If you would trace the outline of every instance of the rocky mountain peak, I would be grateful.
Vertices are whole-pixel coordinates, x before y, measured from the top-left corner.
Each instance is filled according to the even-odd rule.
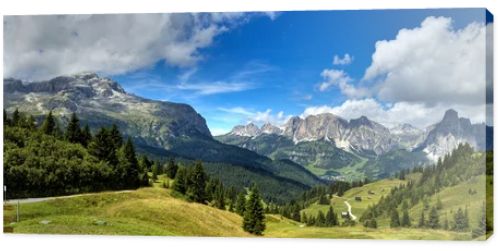
[[[430,127],[425,140],[419,148],[423,149],[423,151],[427,153],[429,159],[436,161],[439,158],[449,153],[461,143],[468,143],[473,147],[480,150],[484,150],[486,147],[487,138],[486,133],[486,124],[472,124],[469,118],[460,118],[457,112],[453,109],[449,109],[445,113],[442,120]]]
[[[239,125],[234,127],[229,134],[232,135],[242,136],[247,137],[253,137],[257,136],[261,134],[261,130],[258,126],[251,122],[246,125]]]
[[[270,134],[281,134],[282,130],[279,128],[275,126],[268,122],[266,122],[261,128],[261,133]]]
[[[412,134],[420,134],[424,132],[421,129],[417,128],[410,124],[406,123],[401,123],[403,124],[398,124],[390,129],[390,132],[395,135]]]
[[[356,119],[351,119],[349,122],[349,124],[353,127],[358,127],[363,125],[366,126],[372,126],[372,121],[367,118],[367,117],[363,115]]]
[[[60,93],[76,99],[81,98],[89,98],[95,96],[109,97],[115,94],[126,94],[125,90],[116,82],[111,79],[99,76],[95,73],[80,73],[76,74],[64,76],[59,76],[46,81],[24,81],[10,78],[8,79],[4,79],[4,87],[6,92],[31,93],[40,93],[55,94]]]
[[[50,110],[62,118],[67,117],[71,112],[76,112],[83,123],[87,123],[93,128],[117,124],[125,134],[131,135],[143,144],[168,148],[175,137],[181,136],[194,137],[212,137],[204,118],[189,105],[176,103],[152,100],[129,94],[115,81],[109,78],[101,77],[94,73],[80,73],[71,75],[55,77],[49,80],[25,82],[17,79],[4,79],[4,106],[9,112],[17,108],[21,111],[36,115],[46,114]]]
[[[452,109],[448,109],[445,113],[442,121],[457,121],[459,119],[458,114],[458,112]]]

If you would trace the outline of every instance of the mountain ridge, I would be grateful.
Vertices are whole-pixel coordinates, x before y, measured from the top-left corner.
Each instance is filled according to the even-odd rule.
[[[204,161],[211,173],[215,173],[222,182],[235,184],[249,187],[254,182],[262,188],[266,197],[277,201],[292,197],[316,185],[324,182],[302,166],[268,158],[246,149],[222,143],[213,139],[204,118],[189,105],[185,104],[151,100],[126,93],[118,83],[108,78],[102,78],[93,73],[57,77],[46,81],[25,82],[13,79],[4,79],[4,106],[9,113],[15,110],[36,116],[39,121],[51,110],[58,121],[65,124],[72,113],[76,113],[82,125],[88,124],[93,131],[101,127],[116,124],[126,137],[131,137],[139,151],[155,158],[165,160],[172,157],[179,159]],[[278,189],[271,191],[262,187],[271,185]],[[250,177],[259,177],[259,180],[250,180]],[[226,170],[225,176],[220,170]]]

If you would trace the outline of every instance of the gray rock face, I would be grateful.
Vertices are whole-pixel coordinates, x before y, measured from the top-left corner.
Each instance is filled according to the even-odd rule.
[[[304,141],[308,141],[325,140],[334,143],[336,147],[346,150],[365,151],[371,151],[377,154],[380,154],[388,151],[395,147],[395,142],[392,138],[388,129],[364,116],[348,121],[332,114],[324,113],[326,114],[312,115],[303,119],[296,117],[287,122],[285,126],[285,135],[293,139],[296,143]]]
[[[399,124],[389,130],[393,136],[398,143],[400,145],[406,149],[411,150],[415,148],[422,143],[425,138],[425,133],[424,131],[406,123],[402,124]]]
[[[169,148],[171,139],[178,136],[204,136],[211,137],[211,133],[206,125],[205,119],[200,115],[189,105],[176,103],[157,101],[141,98],[128,93],[116,82],[108,78],[103,78],[94,73],[83,73],[74,75],[57,77],[48,81],[32,82],[25,82],[14,79],[4,79],[4,107],[10,112],[17,108],[21,111],[36,115],[46,114],[51,110],[64,121],[73,112],[78,113],[83,123],[87,123],[94,128],[105,125],[117,124],[125,134],[134,136],[136,140],[140,141],[149,145]]]
[[[444,156],[449,153],[461,143],[467,143],[478,150],[486,150],[486,124],[472,124],[470,120],[466,118],[459,118],[458,114],[455,110],[449,109],[445,114],[441,121],[429,127],[427,130],[426,138],[419,147],[427,154],[428,158],[435,161],[439,158]]]
[[[241,125],[235,126],[229,134],[239,136],[249,137],[253,137],[257,136],[261,134],[261,130],[254,124],[252,123],[250,123],[246,125]]]
[[[242,136],[255,137],[263,133],[282,135],[293,140],[294,143],[323,140],[331,142],[337,147],[345,150],[366,151],[373,152],[379,154],[386,152],[394,148],[397,144],[390,133],[390,131],[382,125],[370,120],[364,116],[348,121],[342,118],[329,113],[312,115],[303,119],[299,117],[293,117],[286,122],[281,129],[268,123],[265,124],[260,130],[256,130],[256,126],[252,124],[245,126],[237,126],[228,134]]]
[[[282,127],[277,127],[267,123],[260,129],[252,123],[246,126],[237,126],[227,135],[251,137],[255,138],[263,134],[274,134],[286,137],[296,145],[302,142],[328,141],[338,148],[349,151],[379,155],[398,149],[405,149],[409,151],[424,151],[430,160],[435,161],[454,150],[461,143],[467,143],[479,150],[484,150],[492,147],[492,140],[487,137],[487,129],[493,131],[484,124],[472,124],[468,118],[460,118],[455,110],[448,110],[441,121],[429,127],[424,131],[407,124],[401,124],[389,129],[378,123],[371,120],[364,116],[349,121],[329,113],[309,116],[305,118],[295,117],[290,118]],[[272,145],[269,141],[266,145]]]
[[[272,124],[268,122],[269,123],[265,123],[260,129],[262,134],[281,134],[282,130],[281,129],[277,127],[272,125]]]

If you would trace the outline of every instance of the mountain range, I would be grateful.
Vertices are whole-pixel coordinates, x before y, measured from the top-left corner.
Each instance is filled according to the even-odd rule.
[[[370,178],[382,178],[399,169],[393,167],[405,168],[430,162],[434,162],[448,154],[461,143],[467,143],[480,151],[492,149],[492,128],[483,124],[472,124],[468,118],[460,118],[455,110],[450,109],[445,112],[442,120],[422,130],[409,124],[400,124],[392,128],[388,128],[363,116],[356,119],[347,120],[338,116],[328,113],[307,116],[303,118],[299,117],[292,117],[282,125],[274,125],[267,123],[260,128],[253,123],[235,126],[228,134],[216,137],[219,141],[240,146],[273,158],[283,158],[292,160],[310,169],[318,175],[325,177],[337,176],[351,172],[363,173]]]
[[[170,102],[150,100],[128,93],[116,82],[111,79],[101,77],[94,73],[83,73],[74,75],[62,76],[45,81],[23,81],[15,79],[4,79],[4,108],[10,113],[17,109],[21,112],[34,115],[39,123],[50,110],[58,118],[58,122],[64,126],[73,112],[79,116],[81,124],[88,124],[93,132],[102,126],[110,126],[115,123],[126,137],[131,137],[139,151],[154,158],[165,160],[174,156],[178,161],[188,164],[196,159],[204,161],[206,171],[226,184],[251,186],[255,182],[261,188],[264,195],[270,201],[287,200],[314,186],[324,182],[302,166],[288,160],[275,160],[240,147],[221,143],[213,139],[204,118],[189,105]]]
[[[212,137],[204,118],[189,105],[143,98],[127,92],[116,82],[111,79],[101,77],[93,72],[58,77],[45,81],[23,81],[10,78],[4,80],[4,108],[12,113],[16,108],[40,119],[51,110],[58,117],[60,123],[66,124],[72,112],[78,114],[82,122],[87,124],[94,130],[99,127],[116,124],[125,135],[133,139],[140,151],[159,158],[174,157],[189,160],[200,159],[207,162],[208,171],[227,182],[250,183],[250,178],[256,175],[266,182],[282,188],[281,195],[289,193],[287,196],[323,182],[317,176],[327,179],[341,177],[353,179],[366,177],[373,178],[385,177],[398,170],[431,161],[435,161],[453,150],[458,144],[466,142],[479,150],[491,149],[492,145],[492,128],[482,124],[472,124],[469,119],[458,117],[458,113],[451,109],[446,112],[442,120],[424,130],[419,129],[409,124],[402,124],[390,129],[364,116],[348,120],[330,113],[291,118],[283,125],[264,124],[260,127],[252,123],[236,126],[226,135]],[[229,174],[237,169],[245,175]]]
[[[398,148],[403,148],[408,150],[423,149],[429,154],[429,158],[442,157],[453,150],[458,144],[467,142],[477,149],[486,150],[486,130],[487,126],[483,123],[479,124],[472,124],[468,118],[459,118],[456,110],[450,109],[445,112],[442,120],[428,127],[424,130],[419,129],[407,123],[388,128],[363,116],[356,119],[347,120],[330,113],[326,113],[315,115],[310,115],[304,118],[298,117],[292,117],[285,124],[278,126],[267,123],[260,128],[253,123],[235,126],[229,133],[217,138],[223,138],[228,136],[256,138],[262,135],[269,134],[280,135],[292,140],[294,144],[313,141],[325,141],[330,142],[336,147],[348,151],[361,153],[368,152],[380,155]]]

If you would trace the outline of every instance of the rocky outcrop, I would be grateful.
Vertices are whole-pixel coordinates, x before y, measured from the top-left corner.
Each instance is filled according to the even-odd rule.
[[[139,97],[128,93],[116,82],[111,79],[101,77],[94,73],[83,73],[74,75],[57,77],[47,81],[27,82],[15,79],[4,79],[4,107],[11,112],[17,108],[21,111],[36,115],[42,115],[51,110],[64,122],[72,112],[78,113],[83,123],[87,123],[94,128],[105,125],[117,124],[125,134],[133,136],[135,140],[152,146],[156,146],[168,149],[172,139],[179,136],[196,137],[212,137],[207,125],[205,119],[190,106],[185,104],[151,100]]]
[[[485,124],[472,124],[468,118],[460,118],[455,110],[450,109],[446,111],[442,120],[428,128],[425,140],[419,147],[421,149],[427,154],[428,158],[435,161],[439,158],[444,156],[449,153],[461,143],[467,143],[478,150],[487,150],[487,128]]]

